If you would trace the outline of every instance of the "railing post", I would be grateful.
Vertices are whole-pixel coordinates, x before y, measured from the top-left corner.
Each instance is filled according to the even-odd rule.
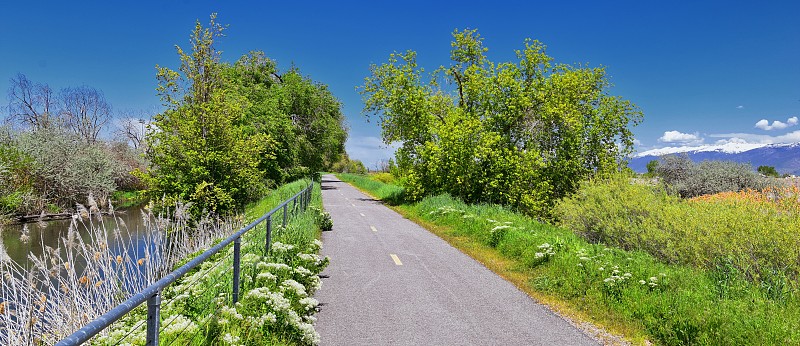
[[[267,217],[266,224],[266,234],[265,255],[266,257],[269,253],[271,245],[271,240],[272,222],[271,215]]]
[[[234,247],[233,270],[233,303],[238,302],[239,295],[240,281],[240,261],[241,237],[236,237],[234,241]]]
[[[287,207],[288,203],[287,203],[283,205],[283,228],[287,227],[286,226],[287,220]]]
[[[298,202],[297,198],[294,198],[292,210],[292,216],[295,217],[296,217],[298,212],[297,203],[298,205],[297,200]]]
[[[309,187],[308,189],[306,198],[307,198],[306,208],[310,205],[312,198],[313,194],[313,190],[314,184],[312,179],[312,182]]]
[[[159,346],[160,310],[160,290],[147,300],[148,309],[146,331],[146,346]]]

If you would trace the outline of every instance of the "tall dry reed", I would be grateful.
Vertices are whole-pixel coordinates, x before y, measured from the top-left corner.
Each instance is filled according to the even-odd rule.
[[[193,221],[188,211],[190,204],[179,204],[166,215],[155,215],[147,209],[143,214],[145,231],[131,232],[120,218],[103,218],[96,202],[90,197],[88,207],[79,205],[65,236],[60,239],[56,249],[43,244],[44,250],[40,256],[28,254],[30,264],[27,269],[9,258],[4,245],[0,243],[0,274],[2,281],[0,292],[0,345],[50,345],[64,338],[170,272],[182,260],[199,251],[210,247],[215,240],[228,236],[241,227],[241,219],[223,220],[208,218]],[[108,209],[114,214],[110,201]],[[78,230],[85,230],[82,238]]]

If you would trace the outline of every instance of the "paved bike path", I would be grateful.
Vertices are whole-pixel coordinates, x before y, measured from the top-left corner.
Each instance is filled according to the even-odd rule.
[[[323,273],[323,286],[314,296],[322,303],[315,324],[323,345],[597,345],[595,341],[503,279],[433,234],[331,175],[325,175],[322,181],[323,206],[331,215],[334,226],[332,231],[323,233],[323,254],[331,257],[331,264]]]

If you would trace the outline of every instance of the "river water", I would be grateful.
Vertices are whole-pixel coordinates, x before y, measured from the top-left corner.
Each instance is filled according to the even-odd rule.
[[[24,225],[16,224],[2,226],[2,243],[11,259],[24,266],[29,262],[28,258],[29,254],[40,256],[44,250],[44,246],[55,248],[59,247],[61,238],[66,237],[71,221],[69,219],[44,222],[35,222]],[[121,232],[126,235],[121,239],[111,238],[110,248],[115,248],[118,242],[139,242],[140,238],[144,238],[147,231],[143,216],[146,212],[137,206],[126,210],[115,211],[115,217],[122,220],[121,224],[110,216],[103,216],[103,223],[93,220],[95,226],[102,225],[112,234],[112,230],[118,226],[127,232]],[[90,236],[89,228],[79,223],[77,229],[81,237],[86,241]],[[26,238],[22,235],[27,233]],[[27,227],[27,232],[23,229]]]

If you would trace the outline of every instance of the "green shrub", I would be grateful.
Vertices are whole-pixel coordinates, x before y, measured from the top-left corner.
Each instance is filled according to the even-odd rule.
[[[556,206],[555,214],[559,216],[561,226],[571,229],[591,242],[600,242],[630,250],[643,250],[664,261],[671,263],[682,263],[710,269],[716,268],[715,261],[725,257],[748,278],[760,282],[764,276],[776,270],[796,280],[800,271],[800,215],[795,211],[785,210],[771,202],[748,202],[735,199],[707,200],[683,200],[667,193],[662,187],[634,183],[628,176],[618,176],[611,179],[586,182],[574,196],[564,199]]]
[[[382,173],[375,173],[370,175],[370,178],[376,181],[383,182],[381,183],[388,184],[392,184],[396,183],[396,178],[390,173],[384,172],[380,172]]]
[[[387,202],[392,205],[397,205],[403,203],[406,198],[405,188],[397,185],[382,183],[371,179],[362,175],[358,175],[342,173],[336,176],[343,181],[353,184],[358,187],[369,191],[379,199]]]
[[[313,214],[315,218],[315,223],[320,230],[326,232],[331,231],[333,227],[333,223],[329,213],[325,212],[320,208],[312,206],[310,209]]]
[[[672,155],[663,157],[655,169],[656,173],[682,197],[687,198],[729,191],[739,191],[747,189],[761,190],[768,185],[768,181],[752,170],[751,165],[727,161],[704,161],[696,164],[686,155]]]

